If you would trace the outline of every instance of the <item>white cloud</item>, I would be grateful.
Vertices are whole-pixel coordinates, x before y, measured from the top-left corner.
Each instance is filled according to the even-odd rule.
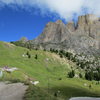
[[[8,5],[14,5],[12,4],[16,5],[16,4],[23,8],[25,8],[27,6],[29,8],[33,8],[31,7],[38,8],[39,8],[42,14],[46,14],[51,13],[56,14],[61,18],[67,20],[68,20],[72,18],[73,18],[73,14],[76,14],[77,16],[82,14],[86,14],[85,13],[83,9],[87,9],[85,10],[89,12],[87,13],[92,13],[98,15],[100,15],[100,0],[0,0],[1,3],[2,1],[2,4],[6,5],[10,6]]]

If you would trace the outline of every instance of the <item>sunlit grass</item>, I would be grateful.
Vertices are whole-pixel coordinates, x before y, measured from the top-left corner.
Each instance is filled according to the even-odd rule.
[[[83,79],[79,79],[75,78],[71,79],[67,78],[67,74],[71,69],[72,66],[75,70],[76,69],[76,65],[74,63],[70,62],[66,59],[67,60],[61,58],[57,55],[46,51],[36,50],[38,51],[34,50],[29,51],[28,49],[11,45],[7,43],[0,42],[0,66],[1,68],[5,66],[13,67],[17,67],[19,70],[12,73],[9,73],[5,72],[4,71],[2,79],[1,77],[0,80],[4,81],[7,80],[13,80],[28,81],[27,77],[31,78],[32,80],[36,80],[40,82],[37,86],[38,87],[31,86],[31,89],[29,89],[27,94],[26,96],[27,100],[47,100],[47,98],[48,96],[48,100],[49,100],[49,97],[55,100],[55,98],[59,100],[63,100],[71,97],[84,96],[100,96],[100,85],[96,85],[96,83],[94,80],[93,82],[87,81]],[[31,55],[31,56],[30,60],[28,57],[23,57],[23,54],[26,54],[28,50]],[[59,90],[60,90],[60,93],[57,98],[53,95]],[[39,99],[39,94],[43,95],[43,98]],[[85,73],[80,70],[76,73]],[[35,56],[37,53],[38,58],[36,59],[35,60]],[[90,90],[89,85],[92,84],[92,88]],[[38,97],[37,99],[33,96],[37,96]],[[38,92],[33,92],[33,90],[35,90]],[[84,86],[84,84],[87,84],[87,86]],[[46,94],[47,97],[45,97]]]

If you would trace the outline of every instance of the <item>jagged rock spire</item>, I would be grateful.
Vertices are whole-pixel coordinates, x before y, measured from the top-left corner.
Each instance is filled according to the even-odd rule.
[[[100,23],[99,18],[94,15],[90,14],[82,16],[79,16],[78,21],[76,27],[75,26],[73,21],[69,22],[65,25],[61,20],[57,20],[56,22],[49,22],[46,26],[43,32],[39,37],[34,40],[33,41],[33,42],[39,44],[37,45],[42,44],[43,48],[47,49],[51,48],[58,49],[62,49],[66,50],[71,49],[77,52],[92,53],[96,53],[94,52],[98,53],[99,52],[100,54]]]
[[[87,14],[89,15],[79,16],[78,19],[78,26],[83,26],[87,24],[88,25],[96,23],[98,20],[99,22],[99,18],[96,16],[92,14]]]

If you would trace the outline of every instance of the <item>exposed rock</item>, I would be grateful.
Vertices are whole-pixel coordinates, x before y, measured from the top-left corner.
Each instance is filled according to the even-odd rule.
[[[41,46],[46,49],[54,48],[55,49],[62,49],[66,50],[71,49],[75,51],[76,52],[84,53],[97,54],[99,53],[100,55],[100,23],[99,18],[94,15],[91,14],[89,15],[80,16],[78,19],[78,22],[76,27],[75,28],[74,22],[69,22],[69,23],[65,25],[61,20],[56,21],[55,23],[51,22],[48,23],[45,28],[42,34],[34,40],[33,40],[30,42],[34,44],[34,45],[38,47]],[[36,45],[37,44],[39,45]]]
[[[58,20],[54,23],[59,24],[65,25],[64,24],[62,21],[63,20]]]
[[[79,16],[78,21],[78,25],[81,26],[94,24],[99,21],[99,18],[94,15],[90,14],[82,16]]]
[[[74,32],[75,30],[75,25],[73,21],[69,22],[68,23],[66,26],[69,30],[69,31]]]
[[[66,35],[70,34],[67,32],[69,31],[65,31],[67,30],[66,27],[66,26],[62,21],[59,20],[55,22],[56,23],[50,22],[48,23],[45,28],[43,32],[35,41],[37,43],[44,43],[48,42],[55,43],[60,43],[60,42],[65,40],[66,39]]]
[[[21,41],[23,43],[27,42],[29,40],[25,37],[23,37],[18,41]]]

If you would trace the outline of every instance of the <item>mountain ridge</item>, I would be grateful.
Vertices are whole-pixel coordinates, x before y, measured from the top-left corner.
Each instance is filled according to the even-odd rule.
[[[69,22],[66,24],[65,24],[60,20],[55,21],[57,22],[49,22],[44,29],[42,33],[43,34],[39,34],[41,35],[35,39],[31,41],[31,45],[32,43],[36,48],[36,46],[41,49],[45,48],[45,49],[49,50],[51,48],[56,49],[60,50],[58,49],[68,50],[70,49],[74,51],[75,52],[79,53],[83,53],[84,52],[86,54],[100,54],[100,18],[95,16],[96,15],[90,14],[82,16],[80,16],[78,17],[78,21],[76,25],[75,24],[73,21]]]

